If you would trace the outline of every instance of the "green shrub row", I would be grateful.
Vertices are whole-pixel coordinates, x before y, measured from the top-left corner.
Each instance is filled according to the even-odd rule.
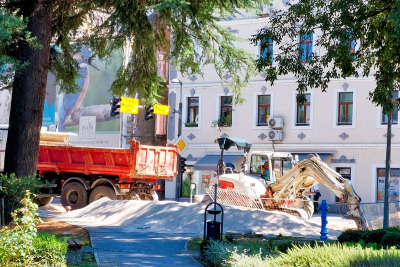
[[[13,220],[13,227],[3,229],[0,233],[0,267],[17,266],[24,266],[34,267],[45,266],[64,267],[66,266],[65,255],[67,248],[67,244],[48,234],[37,234],[36,224],[40,221],[36,213],[37,205],[33,203],[29,192],[28,190],[25,197],[21,202],[22,208],[18,209],[12,214]]]
[[[352,246],[343,246],[339,244],[327,244],[329,245],[311,247],[310,245],[305,245],[301,247],[296,246],[288,250],[287,253],[282,253],[277,257],[267,259],[269,266],[295,266],[299,267],[318,266],[332,266],[336,267],[349,266],[351,262],[365,262],[374,263],[394,262],[400,260],[400,251],[394,248],[377,250],[373,248],[364,248],[360,245]],[[382,265],[373,265],[377,267]]]
[[[371,243],[376,243],[378,248],[384,247],[383,248],[395,246],[395,247],[400,248],[400,227],[391,227],[386,229],[366,230],[349,230],[342,232],[340,236],[338,237],[338,241],[342,244],[346,242],[354,243],[358,243],[362,241],[366,244]]]
[[[294,266],[300,267],[317,266],[332,266],[334,267],[349,266],[351,262],[358,262],[355,266],[359,263],[364,262],[368,262],[376,264],[388,262],[396,262],[400,261],[400,251],[393,247],[389,249],[378,249],[372,246],[356,244],[342,245],[338,243],[330,244],[314,245],[310,244],[296,245],[288,249],[286,253],[281,252],[277,253],[264,253],[261,248],[257,253],[251,253],[251,251],[240,246],[227,242],[218,242],[209,242],[204,251],[204,257],[210,266],[233,267],[244,267]]]

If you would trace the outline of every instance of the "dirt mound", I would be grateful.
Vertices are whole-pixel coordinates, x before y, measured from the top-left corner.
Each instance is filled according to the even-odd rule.
[[[152,232],[175,233],[190,233],[201,235],[204,233],[204,218],[206,205],[202,204],[181,203],[172,201],[137,201],[133,200],[113,201],[107,198],[103,198],[82,209],[66,212],[54,211],[58,209],[50,207],[38,209],[38,213],[43,217],[59,220],[83,227],[117,227],[119,231],[130,232]],[[305,222],[300,218],[286,213],[270,211],[250,210],[224,206],[224,232],[229,231],[252,231],[263,234],[280,234],[284,235],[313,237],[318,238],[320,234],[320,225],[314,221]],[[329,230],[329,237],[333,238],[338,236],[342,231]],[[207,214],[207,220],[213,220],[213,215]],[[220,215],[217,215],[217,221],[221,221]]]

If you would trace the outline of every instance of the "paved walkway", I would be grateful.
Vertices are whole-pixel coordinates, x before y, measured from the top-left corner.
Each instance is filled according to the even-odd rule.
[[[186,251],[187,243],[194,235],[182,234],[139,233],[131,233],[128,228],[120,227],[94,227],[92,228],[85,228],[89,233],[92,248],[84,248],[83,252],[93,252],[97,263],[99,267],[143,266],[149,267],[158,266],[172,267],[176,266],[195,267],[201,267],[202,265],[192,258],[192,251]],[[53,200],[52,205],[56,205],[61,207],[61,202],[59,196]]]
[[[93,228],[89,230],[92,246],[90,250],[94,252],[97,263],[99,267],[129,266],[175,266],[200,267],[202,265],[192,258],[191,252],[186,250],[186,243],[190,240],[191,236],[183,234],[170,234],[148,233],[132,233],[120,231],[114,228]]]

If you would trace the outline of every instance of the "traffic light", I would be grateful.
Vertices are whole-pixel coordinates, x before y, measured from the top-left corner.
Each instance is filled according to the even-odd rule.
[[[180,160],[180,172],[183,173],[185,172],[185,168],[186,164],[185,161],[186,163],[186,158],[181,157]]]
[[[113,117],[114,117],[121,113],[120,112],[116,110],[120,108],[120,104],[121,98],[119,98],[115,96],[113,96],[113,98],[110,102],[111,107],[110,116]]]
[[[149,120],[153,118],[153,113],[154,109],[153,106],[149,105],[151,106],[145,106],[145,111],[144,120],[148,121]]]

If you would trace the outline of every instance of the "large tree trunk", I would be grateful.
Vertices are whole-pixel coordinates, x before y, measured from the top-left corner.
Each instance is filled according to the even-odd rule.
[[[37,37],[38,43],[42,45],[42,49],[32,50],[25,42],[19,42],[18,47],[18,59],[24,62],[29,62],[30,64],[20,75],[16,76],[13,86],[9,128],[7,141],[4,172],[8,174],[15,173],[17,177],[21,177],[35,174],[38,157],[39,148],[40,130],[42,123],[43,112],[46,89],[47,76],[49,67],[50,44],[52,35],[52,6],[53,0],[32,0],[25,2],[23,13],[24,18],[28,17],[29,19],[27,30],[31,32],[33,36]]]

